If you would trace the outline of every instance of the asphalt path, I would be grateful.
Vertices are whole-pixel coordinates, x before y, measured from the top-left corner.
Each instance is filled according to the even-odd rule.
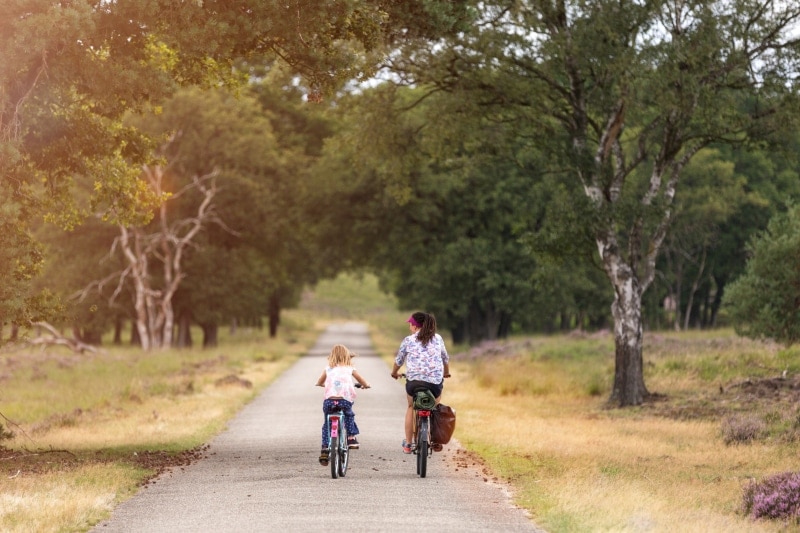
[[[476,467],[457,464],[458,443],[454,440],[429,460],[427,478],[417,476],[415,456],[401,453],[403,416],[406,403],[403,384],[390,378],[388,365],[374,354],[365,324],[352,322],[332,325],[321,335],[313,349],[290,368],[233,419],[226,430],[211,441],[205,457],[188,466],[165,473],[115,509],[110,519],[95,526],[93,532],[240,532],[287,531],[402,532],[412,531],[455,532],[540,531],[523,511],[512,506],[507,489],[490,481]],[[361,447],[351,453],[346,478],[332,479],[329,468],[318,463],[323,416],[321,408],[323,389],[313,385],[325,367],[327,354],[335,343],[343,343],[358,355],[353,364],[373,388],[360,391],[354,407]]]

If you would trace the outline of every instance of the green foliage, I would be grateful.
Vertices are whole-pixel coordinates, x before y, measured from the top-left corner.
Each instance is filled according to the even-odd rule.
[[[744,274],[730,285],[724,300],[731,320],[740,334],[753,338],[763,338],[772,339],[789,346],[800,340],[800,289],[800,224],[800,206],[792,205],[786,213],[778,214],[770,220],[767,230],[752,240],[749,247],[750,255]]]
[[[476,111],[480,104],[449,94],[399,88],[386,84],[343,102],[342,126],[330,140],[314,173],[326,181],[316,193],[330,201],[325,213],[331,228],[347,227],[349,232],[325,234],[327,242],[336,242],[340,251],[380,271],[384,285],[397,295],[403,308],[423,308],[436,314],[441,326],[450,329],[456,342],[472,342],[506,336],[515,329],[552,326],[559,314],[569,315],[577,326],[588,315],[590,320],[607,315],[607,300],[594,301],[596,277],[576,275],[571,281],[588,279],[586,286],[574,290],[555,269],[534,284],[540,257],[521,243],[524,233],[547,215],[555,193],[552,182],[538,179],[539,153],[512,135],[514,125],[492,122]],[[470,106],[477,106],[474,114],[463,110]],[[556,301],[565,294],[570,296],[564,302]],[[553,213],[566,212],[556,206]]]
[[[153,149],[161,143],[122,123],[127,113],[158,112],[163,102],[180,87],[191,86],[236,89],[251,79],[248,65],[282,63],[292,73],[305,75],[304,90],[310,101],[332,93],[348,80],[372,73],[386,43],[400,43],[409,38],[432,39],[465,23],[466,2],[423,0],[399,4],[391,0],[343,2],[295,1],[289,14],[281,2],[250,2],[246,8],[215,0],[196,2],[129,0],[114,2],[11,0],[0,3],[0,176],[0,196],[20,209],[14,216],[13,241],[3,248],[14,255],[7,264],[26,269],[23,278],[34,272],[38,248],[28,235],[39,216],[70,230],[95,213],[112,223],[141,224],[149,220],[154,206],[165,199],[156,197],[137,179],[142,163],[152,163]],[[26,283],[1,275],[4,320],[25,307]],[[422,16],[419,23],[410,16]]]

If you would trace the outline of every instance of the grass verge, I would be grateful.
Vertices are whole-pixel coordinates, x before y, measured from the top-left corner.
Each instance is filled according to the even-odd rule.
[[[751,519],[742,512],[744,490],[753,480],[759,481],[779,472],[798,471],[797,446],[800,441],[800,359],[797,351],[739,338],[730,329],[705,332],[648,332],[645,337],[645,382],[655,398],[639,408],[617,409],[607,405],[614,368],[614,343],[610,333],[519,337],[474,347],[450,345],[452,378],[445,383],[444,402],[458,410],[456,439],[484,462],[490,476],[508,483],[516,504],[528,510],[537,525],[553,533],[596,531],[633,532],[739,532],[800,530],[797,523]],[[382,356],[390,360],[405,332],[406,313],[391,312],[379,319],[371,315],[373,340]],[[730,438],[737,426],[729,421],[741,420],[743,438]]]
[[[138,487],[169,466],[185,465],[203,454],[203,444],[223,429],[230,418],[314,343],[323,324],[306,312],[299,311],[284,314],[278,337],[270,340],[266,331],[239,329],[235,334],[223,333],[217,349],[170,350],[146,353],[129,347],[108,347],[101,353],[78,355],[61,350],[4,352],[0,357],[0,402],[4,426],[14,432],[14,438],[1,440],[0,457],[0,530],[10,532],[85,531],[108,515],[116,504],[134,494]]]

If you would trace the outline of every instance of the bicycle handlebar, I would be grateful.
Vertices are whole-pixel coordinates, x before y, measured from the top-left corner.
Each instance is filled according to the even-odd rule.
[[[367,386],[365,387],[358,383],[355,383],[354,386],[355,388],[364,389],[370,389],[371,387],[372,386]],[[318,383],[314,385],[316,386],[323,387],[326,385],[322,384],[318,384]]]

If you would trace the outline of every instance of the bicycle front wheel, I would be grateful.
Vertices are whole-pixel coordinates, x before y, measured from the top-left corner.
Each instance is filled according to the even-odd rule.
[[[338,468],[339,475],[343,478],[346,474],[349,460],[349,450],[348,437],[346,428],[342,427],[340,433],[340,445],[337,451],[340,456]]]
[[[330,466],[331,470],[331,475],[333,479],[338,479],[341,466],[340,468],[340,444],[341,434],[331,438]]]
[[[425,478],[427,473],[427,462],[429,451],[429,426],[427,417],[420,420],[419,431],[417,438],[417,445],[416,449],[417,457],[417,472],[420,477]]]

